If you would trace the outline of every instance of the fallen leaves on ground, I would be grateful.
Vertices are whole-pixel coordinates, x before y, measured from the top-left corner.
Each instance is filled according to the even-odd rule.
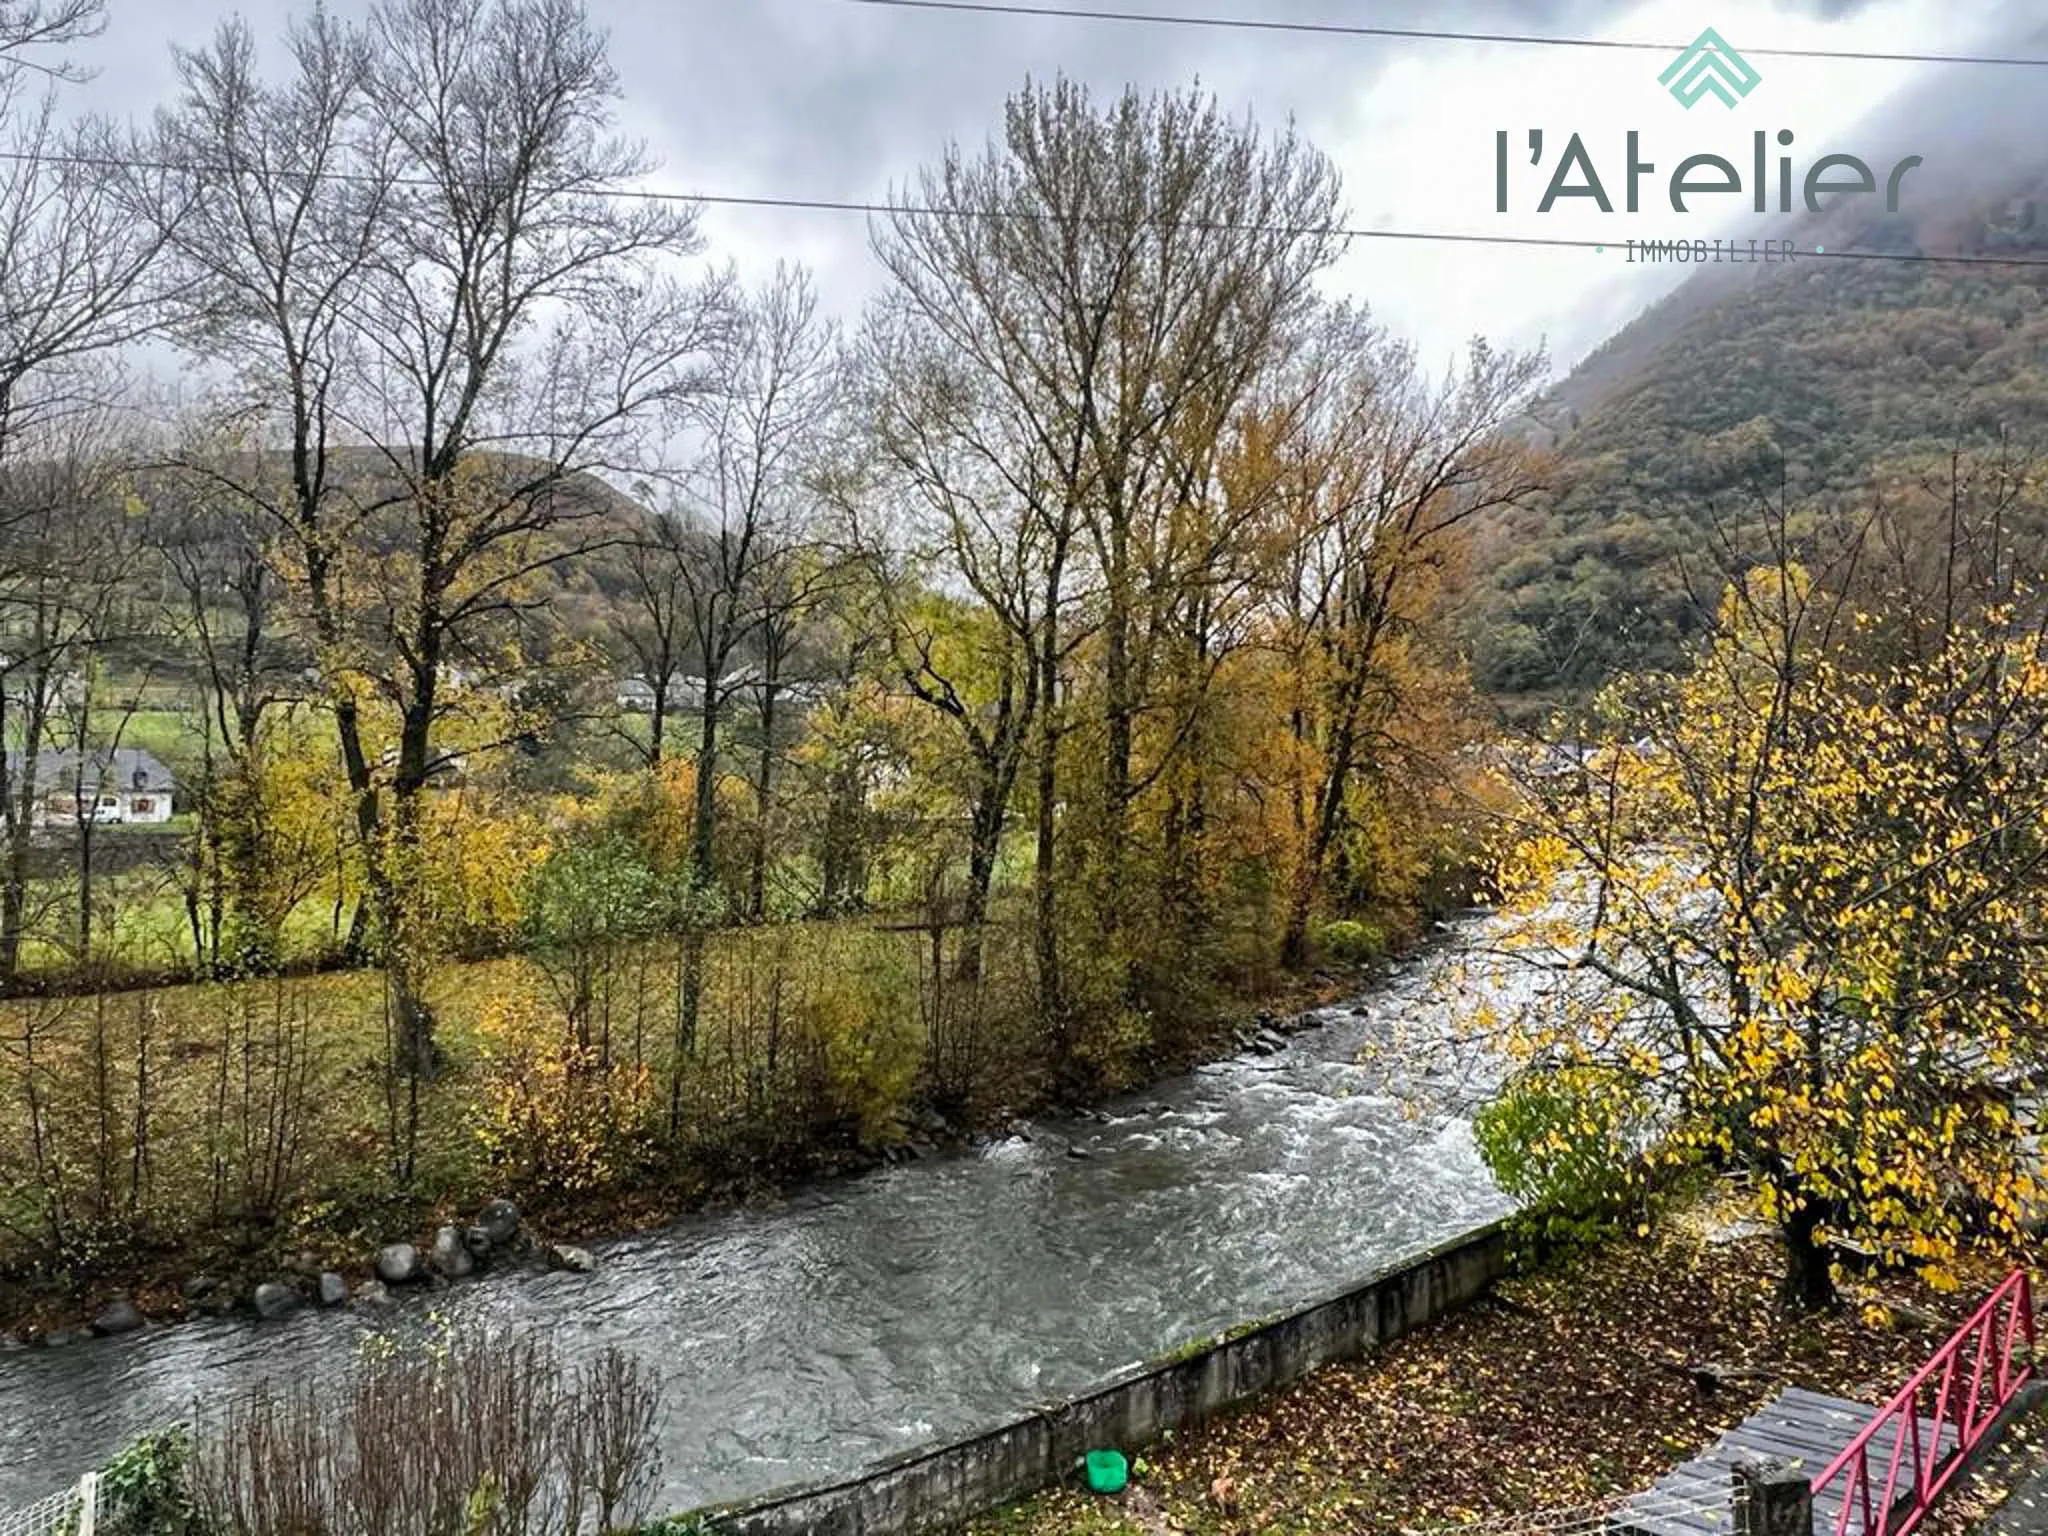
[[[1711,1245],[1692,1223],[1672,1222],[1647,1237],[1624,1238],[1499,1285],[1491,1295],[1363,1360],[1324,1369],[1292,1387],[1145,1451],[1142,1522],[1123,1501],[1063,1489],[967,1525],[970,1536],[1137,1536],[1165,1529],[1203,1536],[1405,1531],[1579,1505],[1644,1487],[1791,1384],[1877,1404],[1893,1392],[2000,1277],[1994,1263],[1972,1264],[1959,1291],[1944,1296],[1904,1277],[1847,1287],[1843,1309],[1825,1317],[1788,1319],[1775,1306],[1781,1250],[1769,1236]],[[1726,1369],[1718,1388],[1700,1385],[1693,1368],[1710,1363]]]

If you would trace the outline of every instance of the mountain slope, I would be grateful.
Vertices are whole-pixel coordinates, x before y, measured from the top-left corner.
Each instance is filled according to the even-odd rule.
[[[1958,208],[1918,218],[1821,214],[1801,230],[1801,244],[1890,253],[1901,260],[1809,259],[1783,267],[1706,270],[1602,346],[1553,392],[1542,417],[1560,428],[1556,493],[1480,535],[1466,628],[1480,682],[1515,710],[1577,698],[1620,668],[1668,664],[1700,618],[1687,581],[1699,582],[1711,526],[1724,530],[1761,496],[1808,502],[1859,498],[1917,463],[2002,443],[2048,453],[2048,172],[2030,171]],[[2039,266],[1969,265],[1937,258],[1954,254],[2028,257]]]

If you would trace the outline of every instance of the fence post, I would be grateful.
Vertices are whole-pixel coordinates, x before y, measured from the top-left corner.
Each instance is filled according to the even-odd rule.
[[[1744,1461],[1733,1466],[1736,1524],[1739,1536],[1813,1536],[1811,1484],[1801,1462],[1777,1458]]]
[[[78,1485],[78,1494],[80,1502],[80,1520],[77,1530],[77,1536],[95,1536],[98,1499],[98,1486],[99,1474],[95,1471],[89,1471],[82,1476]]]

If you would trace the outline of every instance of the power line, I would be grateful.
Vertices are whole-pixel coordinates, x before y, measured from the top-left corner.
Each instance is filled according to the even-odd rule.
[[[1117,22],[1194,28],[1368,38],[1678,53],[1691,46],[1691,41],[1668,43],[1529,34],[1491,33],[1339,23],[1110,10],[1004,0],[840,0],[844,3],[908,10]],[[2048,58],[1889,52],[1757,46],[1742,48],[1744,56],[1820,59],[1873,62],[2048,67]]]
[[[1749,264],[1732,253],[1772,238],[1783,244],[1785,237],[1702,237],[1665,241],[1548,237],[1421,229],[1325,224],[1289,225],[1189,221],[1183,226],[1199,231],[1536,249],[1626,250],[1653,245],[1673,251],[1682,247],[1709,251],[1707,265]],[[575,195],[615,200],[776,210],[865,214],[869,216],[1004,221],[1051,219],[1053,215],[1000,209],[942,207],[868,200],[667,191],[626,187],[580,188]],[[1907,252],[1819,248],[1794,252],[1796,260],[1873,261],[2018,269],[2048,268],[2048,256]],[[0,163],[23,162],[93,168],[232,175],[230,167],[180,164],[137,157],[69,155],[0,151]],[[432,190],[438,183],[419,177],[382,178],[366,173],[328,169],[313,173],[278,173],[281,180],[383,185]],[[1083,223],[1112,223],[1107,215]],[[1675,263],[1681,258],[1666,254],[1660,259]]]

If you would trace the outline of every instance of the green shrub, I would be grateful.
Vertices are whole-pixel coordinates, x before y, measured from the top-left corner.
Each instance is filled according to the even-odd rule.
[[[1313,949],[1319,957],[1341,964],[1354,965],[1382,959],[1388,952],[1387,937],[1384,930],[1375,923],[1346,919],[1325,923],[1313,935]]]
[[[1649,1110],[1634,1084],[1589,1066],[1557,1066],[1526,1069],[1514,1075],[1474,1119],[1475,1142],[1500,1188],[1524,1207],[1516,1222],[1523,1238],[1541,1247],[1577,1245],[1612,1235],[1622,1217],[1645,1196],[1639,1153]]]
[[[104,1536],[205,1536],[206,1528],[200,1517],[188,1483],[187,1466],[191,1451],[190,1435],[182,1426],[144,1434],[116,1455],[99,1476],[104,1514],[95,1528]],[[79,1528],[75,1522],[65,1528],[67,1535]]]

